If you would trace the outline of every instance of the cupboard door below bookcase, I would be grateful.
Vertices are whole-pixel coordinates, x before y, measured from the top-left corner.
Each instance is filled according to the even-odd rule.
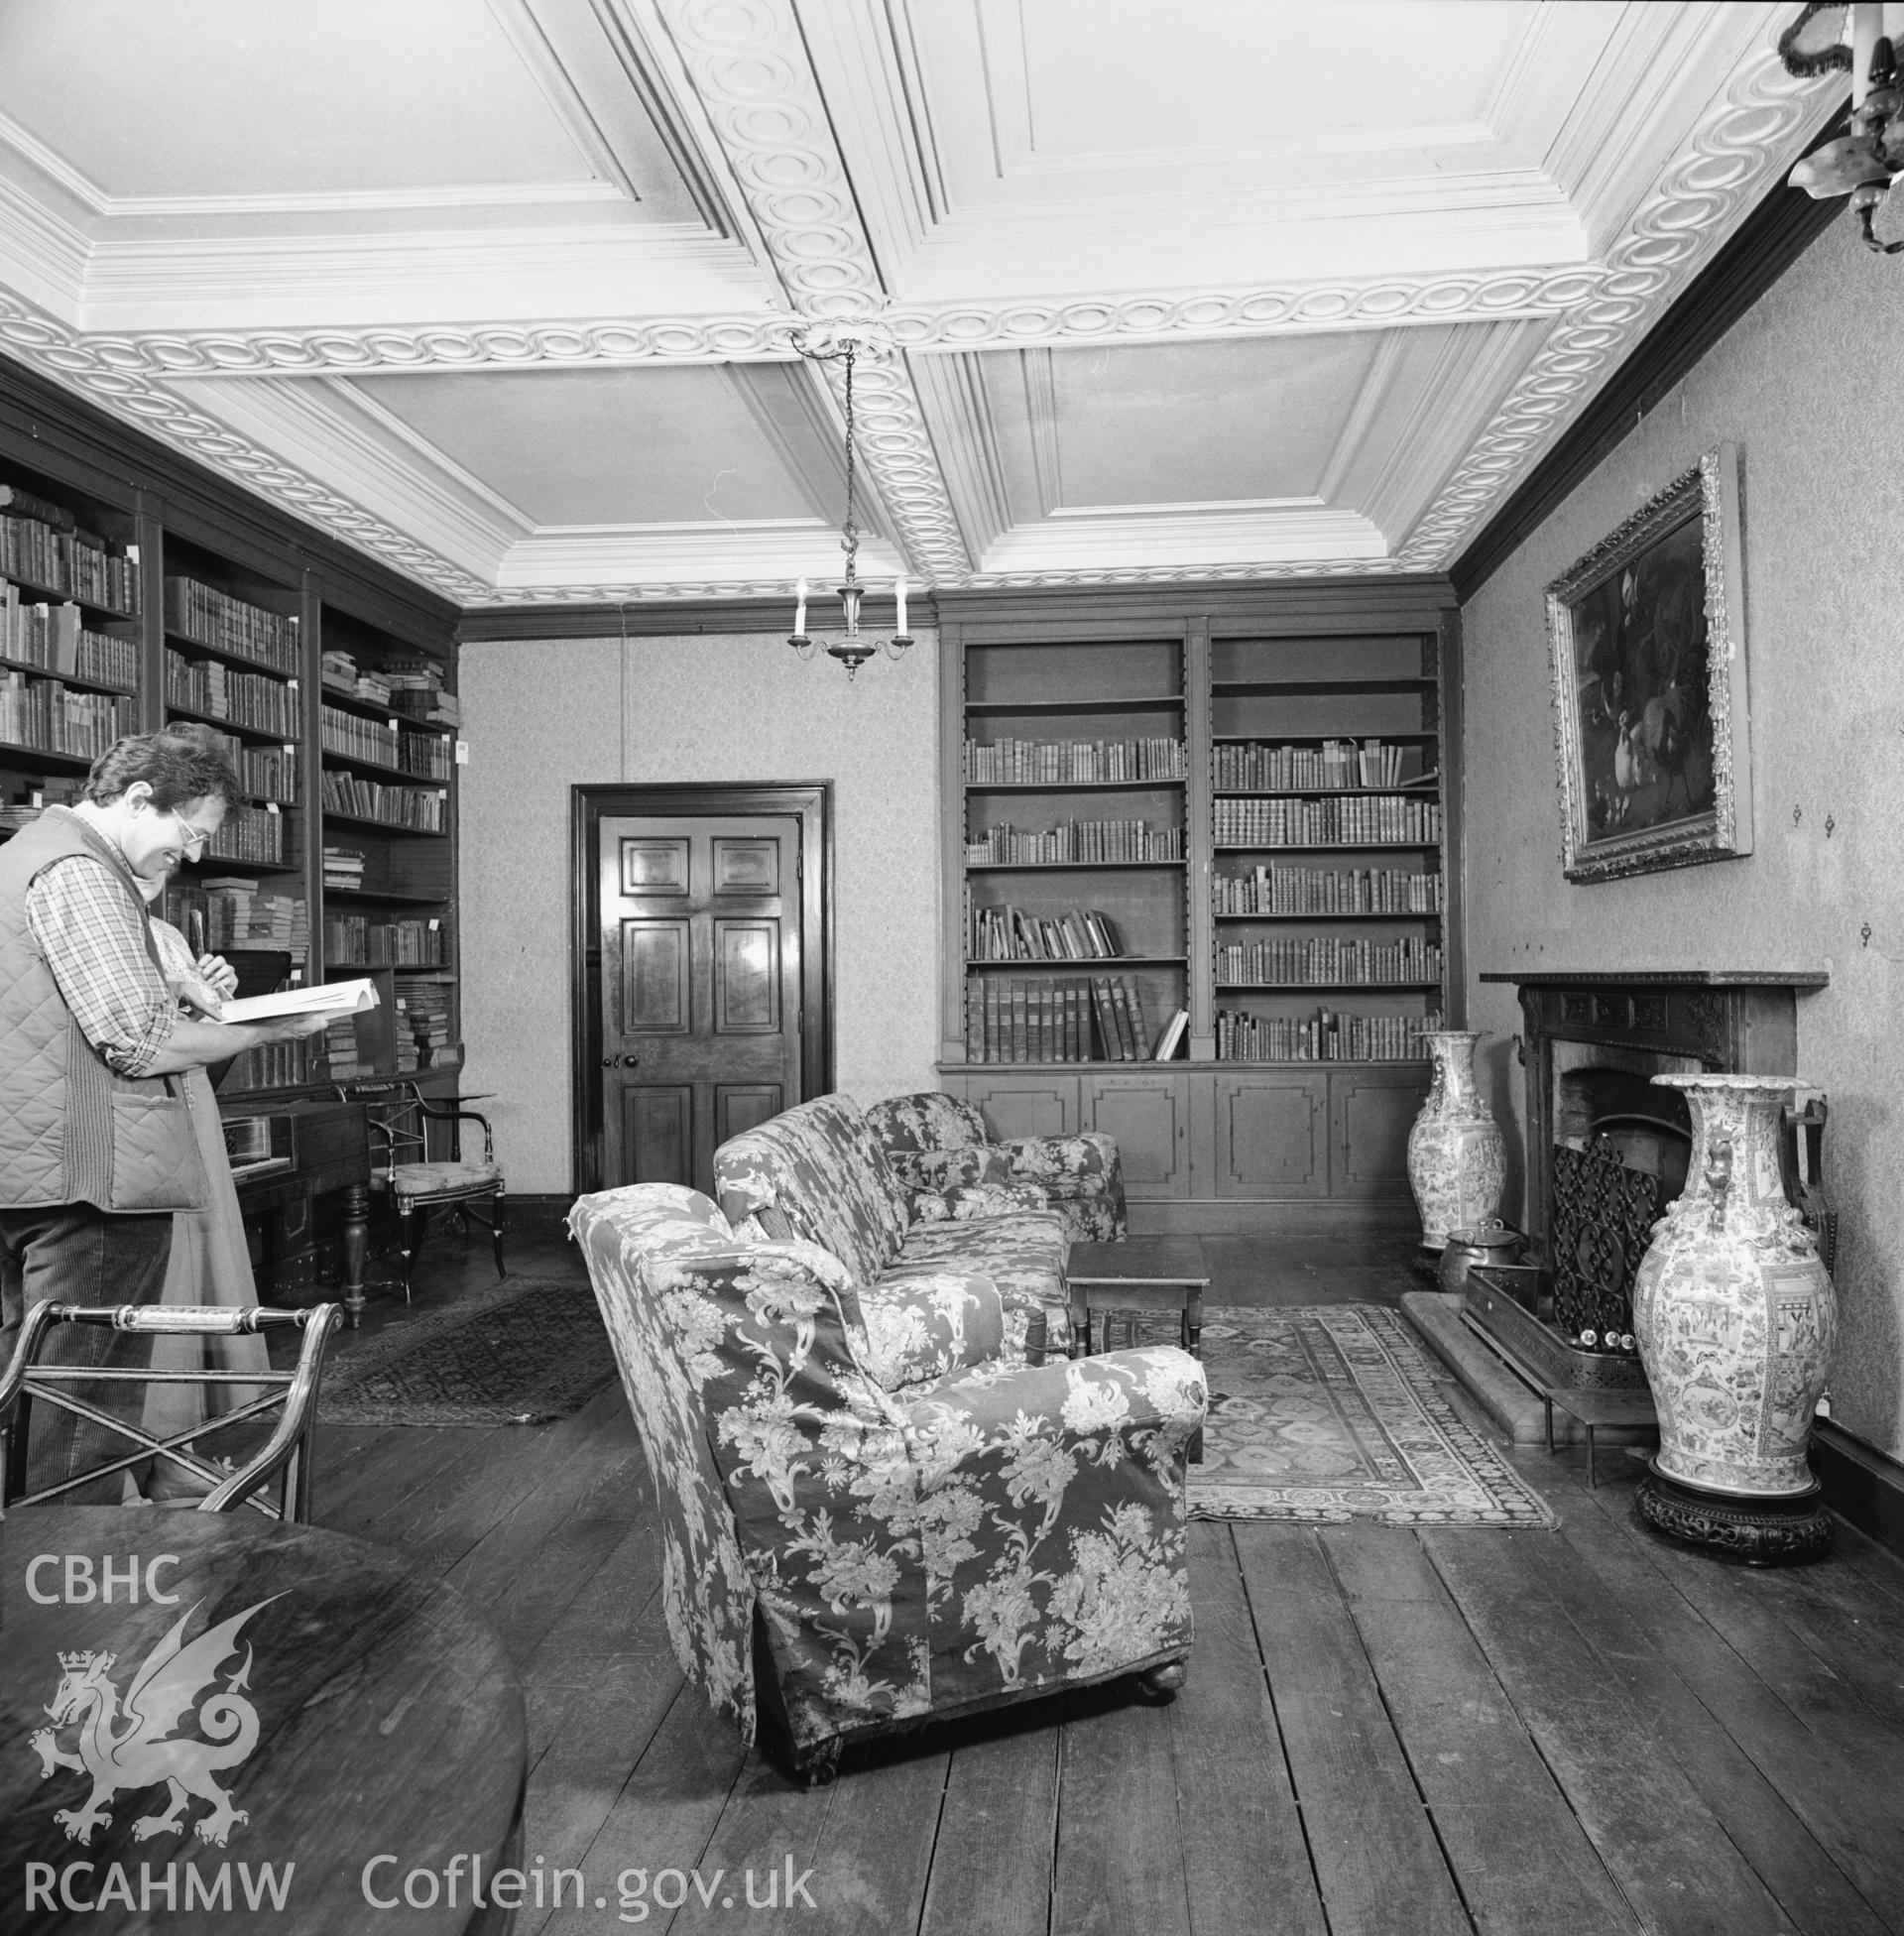
[[[1157,1200],[1188,1196],[1190,1185],[1190,1093],[1188,1077],[1147,1073],[1140,1075],[1085,1075],[1081,1083],[1082,1129],[1110,1134],[1117,1140],[1127,1200]]]
[[[980,1110],[995,1139],[1005,1141],[1022,1137],[1071,1136],[1079,1129],[1078,1084],[1076,1076],[1010,1076],[987,1073],[965,1076],[961,1089],[948,1080],[948,1086]]]
[[[1209,1096],[1215,1119],[1213,1175],[1200,1181],[1199,1194],[1246,1199],[1311,1198],[1330,1193],[1330,1157],[1328,1077],[1318,1069],[1224,1074],[1196,1079]]]
[[[1429,1068],[1425,1064],[1355,1069],[1338,1066],[1329,1070],[1332,1194],[1338,1197],[1408,1197],[1409,1191],[1406,1164],[1407,1140],[1429,1083]]]

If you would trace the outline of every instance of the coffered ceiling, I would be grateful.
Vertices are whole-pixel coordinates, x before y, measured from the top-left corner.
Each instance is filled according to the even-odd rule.
[[[838,365],[800,356],[809,322],[873,320],[892,347],[857,373],[858,464],[869,496],[863,569],[941,586],[1097,583],[1443,568],[1806,144],[1833,86],[1788,78],[1771,48],[1793,5],[1528,0],[8,0],[0,9],[0,347],[463,604],[761,595],[835,573],[844,484]]]

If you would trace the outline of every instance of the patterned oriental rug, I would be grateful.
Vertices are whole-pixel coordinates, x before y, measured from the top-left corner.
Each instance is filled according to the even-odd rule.
[[[577,1411],[618,1374],[591,1286],[586,1282],[511,1277],[483,1294],[339,1347],[334,1340],[320,1391],[319,1417],[323,1423],[426,1426],[536,1424]]]
[[[1553,1528],[1553,1512],[1509,1467],[1494,1446],[1457,1413],[1446,1395],[1446,1383],[1399,1313],[1381,1305],[1346,1304],[1284,1308],[1217,1307],[1207,1310],[1200,1344],[1212,1398],[1202,1465],[1190,1467],[1193,1516],[1214,1519],[1322,1522],[1362,1519],[1392,1524],[1472,1524]]]

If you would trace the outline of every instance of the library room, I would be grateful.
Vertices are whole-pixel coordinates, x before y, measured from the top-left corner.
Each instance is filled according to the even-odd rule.
[[[1904,5],[1748,0],[5,0],[0,16],[0,1929],[560,1936],[745,1926],[851,1936],[1904,1936],[1904,678],[1896,541],[1904,252]]]

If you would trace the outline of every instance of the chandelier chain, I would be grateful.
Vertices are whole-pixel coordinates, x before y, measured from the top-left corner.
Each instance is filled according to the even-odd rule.
[[[857,548],[857,528],[855,522],[855,464],[853,384],[855,357],[854,346],[849,342],[845,348],[844,418],[845,426],[846,502],[842,545],[847,557],[846,574],[849,580],[854,579]]]

